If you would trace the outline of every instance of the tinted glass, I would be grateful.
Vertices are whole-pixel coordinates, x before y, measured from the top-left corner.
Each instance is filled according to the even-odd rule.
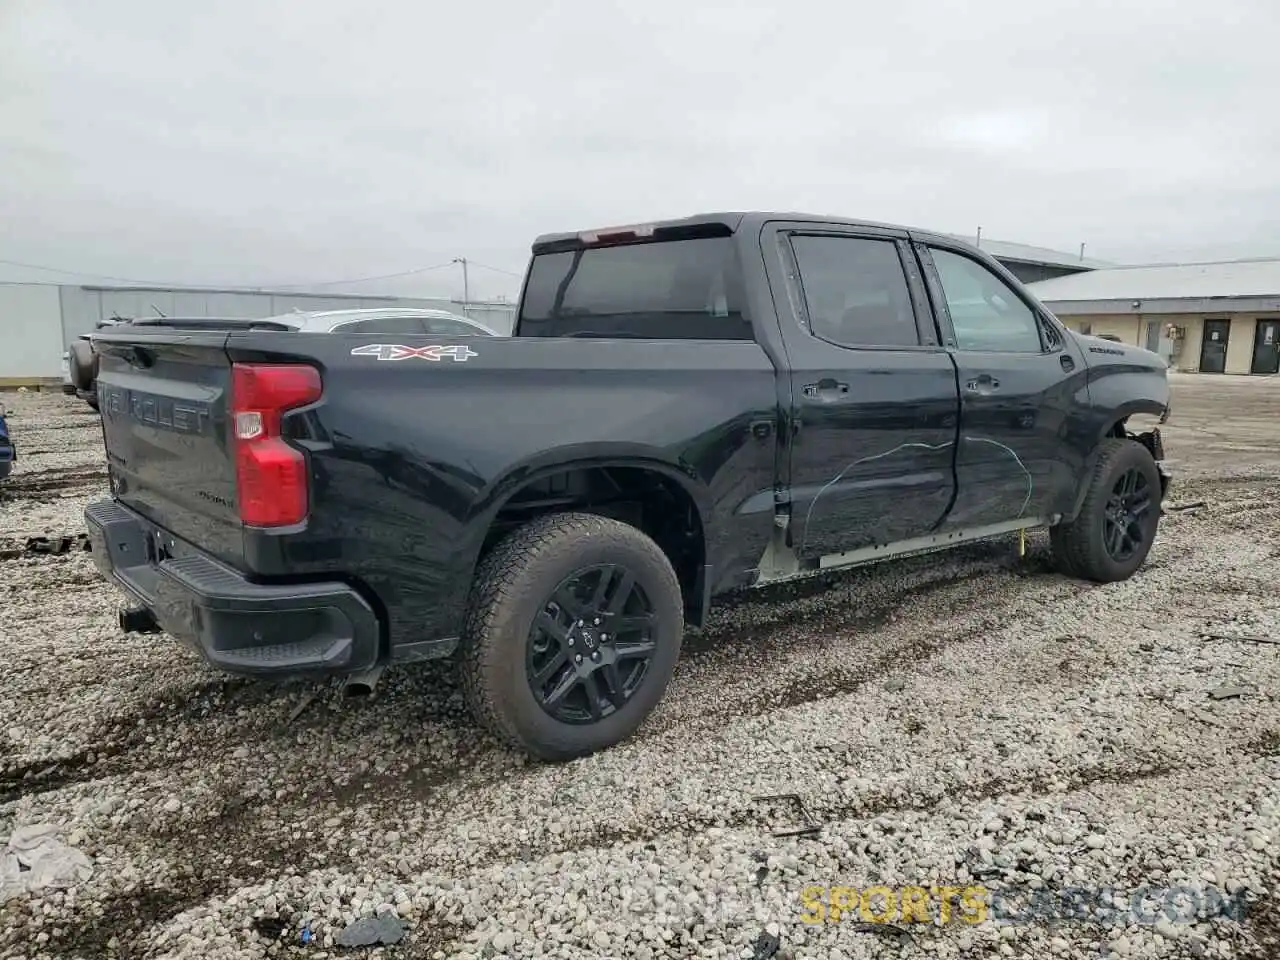
[[[436,317],[426,317],[421,320],[424,325],[427,333],[445,336],[468,336],[481,335],[483,332],[473,325],[455,319]]]
[[[894,241],[828,236],[797,236],[792,238],[792,247],[796,257],[812,332],[823,339],[845,346],[913,346],[919,344],[919,337],[902,264]]]
[[[1033,312],[1002,279],[978,262],[946,250],[934,248],[931,252],[941,282],[959,347],[967,350],[1013,352],[1042,352],[1042,345],[1037,321]]]
[[[673,339],[752,339],[752,328],[743,315],[743,290],[731,237],[713,237],[615,246],[537,255],[531,263],[518,325],[519,336]]]
[[[408,334],[422,335],[424,331],[422,321],[420,317],[393,316],[391,317],[371,318],[343,324],[335,328],[333,332],[349,333]]]

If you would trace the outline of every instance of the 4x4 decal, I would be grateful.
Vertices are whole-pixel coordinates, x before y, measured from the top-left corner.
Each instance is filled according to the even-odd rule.
[[[395,361],[413,358],[423,359],[435,362],[449,357],[457,363],[479,355],[465,345],[438,345],[418,347],[393,344],[369,344],[354,348],[350,351],[352,356],[372,356],[381,361]]]

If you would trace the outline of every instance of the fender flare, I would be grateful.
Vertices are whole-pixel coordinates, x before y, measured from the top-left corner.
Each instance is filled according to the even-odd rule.
[[[476,533],[467,545],[465,567],[470,578],[488,532],[499,513],[515,494],[530,483],[568,470],[607,467],[623,467],[650,470],[674,482],[690,499],[695,509],[705,548],[713,541],[711,492],[697,478],[688,466],[671,460],[661,449],[629,443],[600,443],[596,442],[554,449],[509,466],[477,497],[474,508],[467,519],[467,527]]]
[[[1115,426],[1136,414],[1148,414],[1159,417],[1166,413],[1168,405],[1152,399],[1141,398],[1127,401],[1110,411],[1104,426],[1100,428],[1094,437],[1090,451],[1085,461],[1081,482],[1075,498],[1070,516],[1062,519],[1071,521],[1078,515],[1088,491],[1088,480],[1092,475],[1096,465],[1102,441],[1111,435]]]
[[[699,482],[691,469],[666,457],[660,449],[625,443],[590,443],[551,450],[508,467],[479,496],[465,526],[474,533],[463,549],[459,570],[463,572],[455,586],[463,597],[473,578],[485,540],[500,511],[526,485],[567,470],[606,467],[624,467],[650,470],[674,482],[691,499],[700,527],[703,545],[703,561],[697,572],[693,595],[687,598],[687,614],[692,625],[701,625],[710,602],[711,569],[709,563],[710,545],[713,541],[711,496],[709,490]]]

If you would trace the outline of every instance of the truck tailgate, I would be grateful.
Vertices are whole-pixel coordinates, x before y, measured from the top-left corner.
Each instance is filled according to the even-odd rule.
[[[161,328],[106,334],[94,339],[100,362],[97,388],[112,491],[120,502],[176,536],[199,544],[206,551],[235,566],[243,562],[243,532],[237,508],[236,472],[229,430],[229,397],[231,370],[225,347],[227,330],[175,331]]]

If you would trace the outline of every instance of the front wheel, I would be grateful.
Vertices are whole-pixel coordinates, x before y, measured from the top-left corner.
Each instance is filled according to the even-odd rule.
[[[482,561],[473,586],[461,652],[462,685],[471,711],[496,736],[544,760],[561,760],[593,753],[631,736],[663,696],[679,655],[684,626],[680,585],[667,557],[652,539],[629,524],[590,514],[571,512],[539,517],[507,536]]]
[[[1051,528],[1051,544],[1059,567],[1064,573],[1099,582],[1112,582],[1127,579],[1144,563],[1156,536],[1160,516],[1161,486],[1159,471],[1149,449],[1132,439],[1108,438],[1102,443],[1080,512],[1074,520]]]

